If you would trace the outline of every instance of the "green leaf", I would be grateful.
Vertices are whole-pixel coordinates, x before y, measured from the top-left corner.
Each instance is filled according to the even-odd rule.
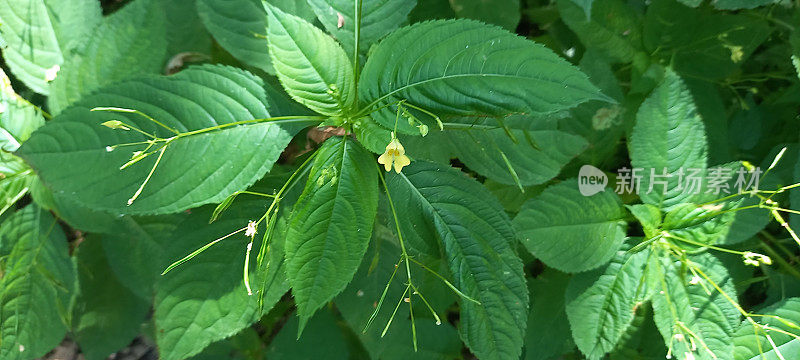
[[[139,333],[141,324],[145,319],[150,309],[150,302],[138,297],[118,281],[110,267],[105,255],[100,238],[92,236],[81,243],[76,254],[79,285],[79,292],[73,308],[72,332],[76,341],[80,345],[81,351],[88,360],[104,360],[112,353],[127,346]]]
[[[624,251],[618,251],[608,265],[601,269],[576,275],[569,283],[566,295],[566,310],[572,330],[572,334],[578,348],[590,359],[600,359],[606,354],[615,349],[633,320],[637,306],[641,305],[644,297],[639,283],[644,274],[644,267],[651,252],[645,251],[632,254]]]
[[[507,213],[515,214],[520,211],[524,202],[540,194],[544,189],[546,185],[540,185],[532,187],[526,187],[524,193],[517,186],[500,184],[492,180],[486,180],[483,184],[499,201]]]
[[[118,169],[131,158],[131,151],[142,150],[145,146],[121,147],[109,152],[106,147],[124,143],[146,141],[146,137],[136,132],[110,129],[100,125],[105,121],[117,119],[163,138],[175,135],[137,114],[89,110],[98,107],[114,107],[136,109],[181,132],[193,131],[240,121],[268,118],[267,101],[261,80],[246,72],[222,66],[202,66],[183,71],[177,75],[168,77],[146,77],[113,85],[86,99],[62,114],[35,133],[18,152],[38,173],[48,187],[82,204],[96,209],[119,213],[144,214],[176,212],[204,204],[221,201],[235,191],[243,189],[264,175],[278,158],[291,136],[277,125],[267,122],[250,125],[234,126],[177,139],[164,151],[164,155],[138,199],[127,207],[127,202],[142,184],[153,167],[159,155],[154,154],[123,170]]]
[[[0,1],[0,34],[6,44],[3,48],[3,59],[13,74],[29,88],[46,96],[50,92],[48,76],[57,71],[71,51],[83,42],[102,20],[100,5],[97,1],[89,0],[64,1],[58,0],[24,0],[22,1]]]
[[[800,353],[800,341],[795,337],[800,336],[800,298],[787,298],[756,313],[770,316],[767,317],[752,317],[758,324],[767,326],[795,335],[793,336],[777,331],[766,331],[761,328],[757,328],[747,321],[743,321],[734,334],[733,342],[735,347],[735,360],[775,360],[780,359],[779,354],[785,359],[789,359],[796,354]],[[771,316],[781,317],[779,319]]]
[[[485,129],[462,129],[430,134],[430,138],[422,142],[437,142],[448,145],[452,152],[457,157],[472,170],[486,177],[504,184],[528,186],[541,184],[557,176],[561,168],[586,148],[586,141],[581,137],[557,130],[540,130],[506,129],[496,128]]]
[[[514,114],[543,115],[566,109],[592,99],[607,100],[584,74],[543,46],[516,36],[500,28],[469,20],[451,20],[426,22],[398,29],[373,48],[360,79],[359,97],[369,108],[392,104],[404,99],[415,106],[424,108],[441,117],[448,115],[502,117]],[[373,118],[386,128],[395,128],[396,107],[390,106],[372,113]],[[398,122],[398,131],[409,134],[419,134],[418,129],[403,121]]]
[[[385,288],[394,271],[401,250],[391,236],[382,238],[377,230],[373,236],[372,245],[364,258],[358,271],[351,282],[343,292],[336,297],[335,302],[345,321],[356,334],[363,345],[373,359],[404,360],[413,353],[414,359],[427,360],[447,360],[459,357],[463,346],[454,327],[445,321],[437,325],[426,307],[414,307],[415,328],[417,333],[418,349],[414,352],[413,344],[412,325],[407,304],[401,305],[385,335],[380,335],[389,320],[396,304],[402,298],[405,287],[402,282],[404,275],[396,274],[392,284],[387,291],[381,311],[377,314],[371,326],[364,331],[371,316],[371,310],[380,299]],[[428,273],[412,264],[412,278],[422,294],[438,313],[442,316],[446,307],[452,303],[439,307],[434,303],[433,294],[423,285]],[[408,296],[413,305],[423,305],[417,296]],[[451,290],[445,288],[448,295],[453,294]],[[440,279],[435,279],[436,284],[441,284]]]
[[[797,73],[798,77],[800,77],[800,57],[799,57],[796,55],[792,55],[791,59]]]
[[[647,9],[643,30],[642,41],[646,50],[668,60],[675,71],[683,75],[709,80],[724,78],[737,70],[769,35],[772,29],[765,20],[743,14],[735,15],[722,13],[706,7],[691,9],[673,0],[654,0]]]
[[[333,137],[325,142],[318,151],[305,188],[292,213],[286,243],[287,273],[297,305],[301,331],[314,312],[343,290],[357,270],[369,242],[378,203],[377,178],[377,166],[373,155],[349,137]]]
[[[633,9],[621,0],[602,0],[590,1],[581,3],[575,0],[558,0],[557,5],[562,19],[578,36],[582,43],[588,48],[595,50],[611,59],[622,62],[629,62],[640,49],[641,37],[641,28],[640,21]],[[585,7],[588,2],[589,8]]]
[[[154,285],[162,272],[169,264],[164,251],[163,243],[167,241],[177,226],[187,214],[178,214],[155,217],[141,217],[137,218],[125,217],[120,221],[121,225],[117,227],[115,232],[102,236],[103,247],[111,269],[118,281],[138,296],[148,300],[152,299],[154,292]]]
[[[8,155],[1,154],[0,157],[0,173],[3,177],[0,181],[0,214],[4,213],[9,209],[28,192],[36,176],[31,174],[31,170],[18,158]]]
[[[93,209],[79,203],[72,199],[61,194],[54,194],[42,184],[41,180],[38,178],[32,183],[31,194],[34,200],[41,206],[42,203],[48,204],[56,216],[73,228],[77,230],[102,234],[117,233],[120,229],[123,215]]]
[[[729,120],[730,114],[727,113],[726,106],[726,101],[722,96],[719,86],[715,83],[699,80],[695,78],[684,78],[686,84],[693,96],[698,112],[703,120],[707,134],[714,134],[708,137],[708,154],[709,164],[719,164],[731,161],[734,157],[731,154],[731,148],[730,143],[732,140],[729,134]]]
[[[270,55],[279,79],[289,95],[298,102],[321,114],[331,116],[342,115],[353,103],[356,99],[352,65],[341,46],[326,34],[308,22],[296,16],[288,14],[270,5],[267,9],[269,22],[268,34]]]
[[[690,177],[702,177],[705,172],[707,164],[707,146],[703,122],[698,114],[690,93],[680,78],[673,72],[668,70],[664,80],[642,104],[636,116],[636,123],[630,136],[629,147],[632,167],[643,169],[641,185],[639,189],[639,195],[643,202],[665,209],[670,209],[683,202],[690,200],[696,195],[688,189]],[[665,179],[666,186],[654,182],[650,188],[650,173],[661,175],[663,171],[673,175]],[[694,187],[696,192],[702,191],[700,187]],[[683,169],[684,176],[676,175]],[[693,176],[693,169],[699,170]]]
[[[289,288],[284,275],[282,231],[280,224],[269,245],[266,270],[257,272],[255,277],[251,276],[254,296],[249,296],[242,278],[243,266],[248,239],[242,235],[233,236],[216,244],[160,278],[156,284],[155,309],[156,339],[162,360],[184,359],[198,353],[211,343],[232,336],[261,317],[258,310],[261,284],[266,283],[263,312],[268,311]],[[161,242],[166,259],[176,260],[207,243],[246,226],[249,221],[258,218],[263,211],[263,200],[237,203],[226,212],[226,216],[212,224],[207,224],[214,207],[206,207],[196,210],[182,223],[169,238]],[[252,250],[251,258],[258,254],[260,245],[256,243]],[[255,261],[251,261],[251,271],[255,270]]]
[[[27,140],[33,131],[44,124],[44,119],[40,111],[14,91],[7,75],[0,68],[0,111],[0,151],[0,214],[2,214],[27,193],[36,177],[27,165],[19,158],[9,153],[17,150],[21,144]]]
[[[459,331],[464,342],[476,356],[482,359],[499,359],[516,358],[520,356],[526,326],[528,297],[522,270],[522,262],[514,252],[515,240],[514,231],[501,206],[484,187],[456,169],[416,160],[400,174],[391,173],[387,178],[388,190],[393,199],[410,198],[409,203],[416,203],[428,224],[412,224],[416,226],[433,226],[438,233],[453,280],[454,286],[472,298],[478,300],[480,304],[460,299],[461,306]]]
[[[407,22],[408,14],[417,4],[417,0],[361,0],[361,16],[359,49],[360,53],[366,54],[367,50],[380,39],[396,29],[402,24]],[[342,45],[348,54],[352,54],[354,50],[355,9],[353,0],[309,0],[308,2],[327,31],[331,33]],[[339,27],[339,14],[343,19],[343,24]]]
[[[569,279],[569,275],[550,269],[546,269],[534,279],[528,279],[531,297],[536,299],[532,302],[528,320],[527,331],[525,337],[525,360],[548,360],[562,354],[567,346],[573,347],[568,343],[571,337],[570,328],[565,308],[564,296]]]
[[[653,271],[659,275],[655,277],[656,283],[649,284],[655,289],[652,299],[655,322],[673,356],[680,360],[691,359],[688,354],[693,354],[694,358],[706,360],[715,359],[725,360],[733,358],[733,345],[731,337],[734,325],[739,323],[739,314],[735,307],[703,278],[697,278],[698,284],[692,284],[692,275],[680,262],[664,257]],[[732,299],[736,299],[736,293],[731,279],[722,263],[712,255],[706,253],[689,258],[706,274]],[[696,350],[692,351],[691,339],[695,342]],[[682,334],[682,341],[675,335]]]
[[[270,342],[266,352],[268,359],[286,360],[301,359],[322,359],[334,356],[349,359],[352,355],[347,343],[347,332],[339,323],[330,310],[319,312],[311,318],[306,327],[305,335],[298,339],[296,335],[301,326],[297,317],[291,317]]]
[[[32,132],[44,124],[44,119],[41,112],[29,102],[15,92],[11,85],[11,81],[2,69],[0,69],[0,110],[0,148],[6,152],[0,153],[0,158],[4,157],[7,152],[12,152],[17,150],[21,143],[25,142],[30,136]]]
[[[516,116],[499,123],[495,120],[486,120],[478,123],[473,119],[451,119],[444,123],[445,131],[432,131],[424,138],[405,136],[401,139],[410,157],[445,163],[452,157],[458,157],[467,167],[481,175],[504,184],[519,186],[528,186],[542,184],[558,175],[563,166],[586,148],[586,142],[581,137],[557,130],[555,122]],[[380,126],[375,126],[381,130],[364,129],[377,139],[361,136],[366,140],[375,142],[376,153],[382,153],[390,137],[389,131]]]
[[[270,73],[274,73],[269,55],[267,39],[256,36],[260,34],[265,34],[267,26],[267,15],[260,0],[197,0],[197,10],[203,23],[219,45],[229,52],[237,59],[247,65],[255,67]]]
[[[656,360],[665,359],[667,354],[666,346],[652,318],[652,310],[648,303],[636,308],[636,313],[632,323],[620,341],[618,346],[609,356],[610,360]]]
[[[592,6],[595,0],[572,0],[573,3],[577,5],[582,9],[583,9],[586,16],[587,20],[591,20]]]
[[[66,332],[65,319],[76,284],[75,267],[68,254],[66,237],[57,222],[49,213],[31,205],[19,211],[4,221],[0,227],[0,256],[5,257],[4,262],[3,276],[0,282],[0,337],[4,340],[0,344],[0,358],[12,360],[19,359],[32,359],[42,357],[61,342]]]
[[[358,120],[353,127],[357,140],[366,148],[372,152],[378,154],[382,154],[391,140],[391,130],[385,128],[368,117],[365,117]]]
[[[609,104],[599,101],[593,101],[582,104],[569,111],[569,115],[558,120],[558,129],[583,137],[588,143],[587,148],[592,150],[583,152],[572,162],[572,166],[581,166],[587,164],[602,168],[607,168],[609,164],[615,161],[614,155],[619,153],[620,145],[624,143],[621,139],[625,134],[632,117],[627,109],[630,105],[625,104],[633,101],[625,98],[618,81],[615,76],[610,63],[602,54],[595,50],[590,49],[585,52],[579,63],[581,70],[587,74],[592,82],[598,86],[602,91],[623,104]],[[636,101],[635,106],[640,105]]]
[[[662,215],[659,208],[649,204],[635,204],[633,205],[626,205],[626,207],[631,213],[641,224],[647,238],[651,238],[657,234],[661,227],[662,221]]]
[[[689,203],[683,203],[676,206],[670,211],[665,214],[662,228],[670,233],[670,235],[710,245],[714,244],[725,238],[729,231],[736,214],[735,212],[723,212],[735,208],[739,202],[727,202],[710,205],[700,206]]]
[[[155,0],[140,0],[127,5],[122,9],[103,19],[101,24],[93,31],[98,35],[88,37],[83,45],[73,54],[66,58],[56,78],[51,84],[48,106],[53,114],[57,114],[83,97],[108,84],[144,74],[156,74],[161,72],[167,54],[166,25],[166,18],[160,2]]]
[[[450,0],[450,3],[457,17],[478,20],[486,23],[500,26],[510,31],[515,31],[521,18],[521,6],[519,0]]]
[[[163,11],[166,15],[166,26],[167,54],[170,58],[168,63],[164,67],[164,72],[168,74],[173,73],[183,59],[193,60],[197,58],[202,59],[211,54],[212,46],[212,37],[206,30],[197,10],[197,0],[174,0],[173,1],[161,2]]]
[[[266,11],[261,0],[197,0],[197,10],[204,25],[220,45],[237,59],[245,64],[262,70],[271,74],[275,73],[269,54],[266,32],[268,20]],[[313,19],[314,15],[307,3],[302,0],[281,0],[269,2],[286,12],[302,17],[307,20]]]
[[[610,191],[604,191],[588,197],[580,194],[578,180],[572,179],[547,188],[539,195],[526,202],[514,220],[514,225],[520,235],[522,242],[531,253],[548,265],[565,272],[580,272],[596,268],[606,263],[619,249],[625,238],[625,211],[617,195]]]

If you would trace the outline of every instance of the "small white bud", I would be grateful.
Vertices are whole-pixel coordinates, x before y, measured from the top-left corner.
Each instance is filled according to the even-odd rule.
[[[255,235],[256,233],[256,223],[253,221],[249,221],[249,222],[246,229],[245,234],[246,237],[251,237]]]
[[[57,74],[60,70],[60,66],[57,64],[52,67],[46,70],[45,71],[45,81],[50,82],[56,79]]]

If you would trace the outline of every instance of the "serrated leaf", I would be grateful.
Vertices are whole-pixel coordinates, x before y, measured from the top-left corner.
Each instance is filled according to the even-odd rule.
[[[601,0],[580,2],[575,0],[558,0],[557,5],[562,19],[578,36],[584,45],[616,61],[627,62],[632,60],[637,51],[640,51],[641,35],[641,30],[640,20],[632,9],[621,0]]]
[[[354,126],[354,132],[358,141],[366,148],[372,152],[378,154],[382,154],[391,140],[391,130],[388,129],[378,124],[369,117],[365,117],[360,119]]]
[[[692,284],[692,274],[678,262],[665,257],[659,261],[658,269],[652,269],[658,274],[650,284],[655,291],[652,296],[655,322],[673,356],[681,360],[696,359],[707,360],[714,359],[725,360],[733,358],[733,345],[731,337],[734,325],[739,323],[739,314],[735,307],[723,295],[718,292],[703,278],[698,279],[698,284]],[[706,253],[689,258],[732,299],[736,299],[736,293],[731,279],[722,263],[711,254]],[[692,350],[691,338],[694,342],[696,350]],[[681,337],[675,336],[682,333],[682,340],[678,341]],[[685,329],[690,331],[695,335],[690,335]],[[705,289],[710,289],[708,294]]]
[[[301,331],[309,318],[321,307],[344,289],[357,270],[369,242],[377,207],[377,166],[373,156],[358,143],[347,137],[333,137],[325,142],[318,151],[305,188],[292,213],[286,243],[287,273],[297,305]]]
[[[787,298],[756,313],[769,316],[765,317],[752,317],[759,324],[771,327],[780,331],[766,331],[761,328],[757,328],[747,321],[743,321],[734,334],[733,341],[735,348],[734,360],[775,360],[783,358],[788,360],[800,352],[800,342],[797,338],[800,334],[800,298]],[[793,334],[794,336],[782,332]]]
[[[456,169],[422,161],[415,161],[400,174],[391,173],[387,178],[388,190],[392,197],[402,199],[407,197],[421,210],[428,227],[433,226],[438,233],[446,259],[454,280],[454,286],[481,304],[459,299],[461,307],[459,331],[465,344],[481,359],[503,359],[519,357],[526,327],[528,296],[522,271],[522,263],[514,251],[515,235],[510,222],[500,205],[484,187]],[[424,224],[411,224],[419,227]]]
[[[359,85],[359,97],[364,105],[377,108],[405,99],[409,104],[426,109],[441,117],[449,115],[503,117],[515,114],[541,115],[563,110],[592,99],[607,100],[584,74],[543,46],[516,36],[500,28],[469,20],[450,20],[420,23],[395,31],[374,47],[364,68]],[[388,128],[395,128],[396,106],[389,106],[372,113],[374,120]],[[398,131],[409,134],[419,134],[418,130],[403,120],[398,122]]]
[[[486,23],[500,26],[510,31],[515,31],[521,19],[521,7],[520,0],[450,0],[450,4],[457,17],[478,20]]]
[[[127,346],[140,332],[140,327],[150,309],[150,302],[137,296],[118,281],[110,267],[103,250],[101,239],[97,237],[91,237],[80,244],[76,256],[79,284],[79,292],[73,308],[72,332],[75,340],[80,346],[82,354],[89,360],[104,360],[112,353]]]
[[[166,18],[160,2],[155,0],[140,0],[132,3],[104,18],[94,32],[97,36],[88,37],[77,51],[67,58],[51,85],[48,106],[54,116],[83,97],[108,84],[144,74],[156,74],[161,72],[167,52],[166,28]]]
[[[5,220],[0,228],[0,255],[5,257],[4,262],[3,277],[0,281],[0,336],[4,340],[0,344],[0,358],[12,360],[21,359],[34,359],[42,356],[60,343],[66,332],[65,319],[76,284],[75,266],[69,258],[66,237],[52,215],[31,204]]]
[[[154,304],[155,333],[161,359],[170,360],[184,359],[198,353],[211,343],[233,335],[254,322],[273,306],[289,288],[284,274],[283,250],[284,226],[279,224],[268,248],[265,271],[257,271],[250,281],[259,286],[253,286],[253,295],[249,297],[242,277],[242,273],[248,239],[242,235],[232,237],[218,243],[158,279]],[[230,209],[223,218],[209,225],[208,220],[213,210],[210,206],[193,211],[185,221],[181,223],[172,235],[161,243],[166,258],[171,261],[178,259],[207,243],[247,225],[248,221],[258,218],[263,212],[263,200],[238,203]],[[266,283],[262,313],[259,313],[259,292],[262,283]],[[252,254],[258,254],[260,246],[258,240],[252,250]],[[255,261],[251,261],[250,272],[255,271]]]
[[[679,204],[665,214],[662,228],[674,236],[705,244],[712,245],[725,238],[729,231],[736,214],[735,212],[724,212],[736,208],[739,202],[728,202],[711,205],[701,206],[690,203],[685,203]]]
[[[617,195],[610,191],[605,191],[586,197],[580,193],[577,180],[572,179],[547,188],[542,193],[526,202],[514,220],[514,225],[520,235],[522,242],[529,251],[547,265],[566,272],[580,272],[596,268],[606,263],[620,247],[625,238],[624,222],[625,212]]]
[[[89,0],[64,1],[60,0],[8,0],[0,2],[0,33],[6,44],[3,48],[3,58],[13,74],[31,89],[46,96],[50,91],[48,82],[53,81],[51,77],[63,63],[69,52],[79,45],[102,20],[100,5],[97,1]]]
[[[359,52],[365,54],[372,45],[407,21],[408,14],[417,4],[417,0],[361,0],[361,14]],[[354,50],[355,13],[354,0],[309,0],[308,2],[327,31],[333,35],[341,44],[350,57]],[[339,18],[340,14],[342,18],[341,25]]]
[[[635,125],[630,136],[629,147],[632,167],[643,169],[641,184],[639,188],[639,195],[643,202],[665,209],[669,209],[694,197],[694,193],[687,188],[694,168],[699,171],[693,175],[704,174],[707,166],[707,146],[704,125],[695,107],[692,96],[678,75],[668,70],[663,81],[644,102],[637,112]],[[654,182],[650,188],[650,173],[660,175],[665,171],[673,175],[663,180],[667,186]],[[684,175],[676,175],[682,170]],[[703,191],[696,187],[694,191]]]
[[[181,132],[192,131],[239,121],[268,118],[267,101],[261,80],[244,71],[222,66],[200,66],[169,77],[147,77],[110,86],[60,115],[33,135],[18,152],[37,172],[50,188],[86,206],[118,213],[145,214],[176,212],[208,203],[219,202],[235,191],[246,188],[269,170],[291,138],[290,134],[277,125],[269,122],[229,127],[175,140],[166,150],[152,177],[136,201],[127,207],[128,200],[135,193],[155,164],[158,154],[154,154],[123,170],[118,169],[130,159],[131,151],[146,147],[121,147],[109,152],[105,147],[125,143],[146,141],[146,137],[133,131],[112,130],[100,125],[104,120],[119,119],[163,138],[175,135],[136,114],[89,110],[98,107],[115,107],[136,109]]]
[[[590,359],[598,359],[615,349],[633,320],[637,307],[643,301],[644,295],[640,285],[647,260],[650,255],[649,250],[631,254],[620,250],[606,267],[592,271],[579,274],[571,279],[566,294],[566,310],[572,330],[572,334],[578,348]]]
[[[289,95],[298,102],[321,114],[331,116],[343,115],[356,99],[352,65],[341,46],[329,36],[305,20],[268,5],[268,34],[270,55],[278,77]]]

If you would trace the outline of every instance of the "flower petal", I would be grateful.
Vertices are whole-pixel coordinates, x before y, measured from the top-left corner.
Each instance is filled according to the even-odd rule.
[[[402,168],[410,164],[410,159],[406,156],[401,154],[395,158],[394,165],[395,170],[398,174],[399,173],[401,172]]]

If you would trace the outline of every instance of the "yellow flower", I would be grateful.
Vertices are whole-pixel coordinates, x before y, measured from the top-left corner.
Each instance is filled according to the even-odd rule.
[[[384,165],[386,171],[390,171],[393,165],[396,172],[400,173],[403,167],[410,164],[410,159],[405,154],[404,148],[392,132],[392,139],[386,147],[385,152],[378,158],[378,162]]]

